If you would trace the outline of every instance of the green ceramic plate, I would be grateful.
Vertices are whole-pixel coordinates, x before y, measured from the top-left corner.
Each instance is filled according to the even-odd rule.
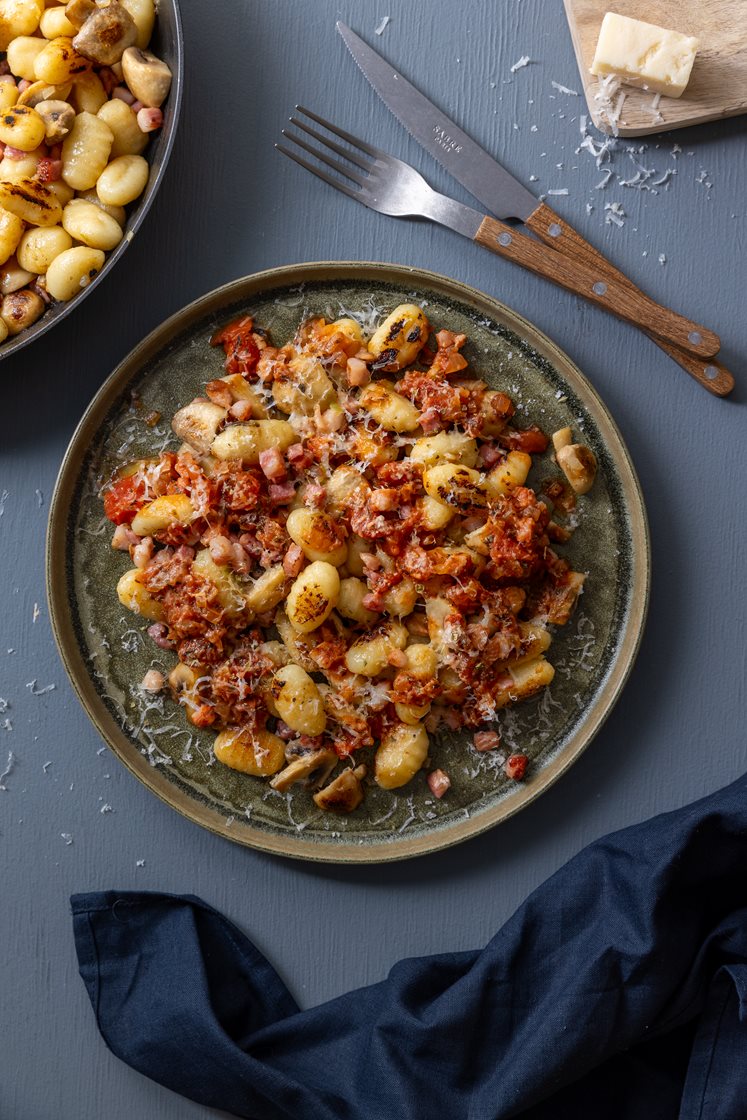
[[[636,656],[646,612],[649,584],[649,544],[644,507],[635,472],[614,422],[591,385],[562,351],[518,314],[480,292],[433,273],[386,264],[318,263],[279,268],[232,282],[193,303],[154,331],[114,371],[88,407],[64,458],[51,507],[48,546],[48,591],[55,634],[67,671],[90,718],[118,758],[158,796],[192,820],[231,840],[284,855],[323,861],[388,861],[443,848],[492,827],[529,803],[564,773],[591,741],[617,699]],[[170,698],[144,698],[136,686],[151,665],[169,670],[175,655],[158,650],[144,632],[146,624],[120,607],[114,589],[130,558],[110,549],[111,526],[103,520],[97,486],[118,464],[176,443],[167,424],[176,409],[202,391],[206,380],[222,375],[222,351],[209,348],[207,339],[218,324],[247,311],[281,343],[291,336],[300,319],[311,314],[374,316],[405,300],[422,304],[433,324],[468,333],[470,367],[494,387],[506,390],[517,403],[519,424],[535,422],[548,432],[570,424],[595,451],[601,467],[593,491],[579,501],[580,525],[563,552],[575,567],[590,574],[573,622],[559,630],[548,654],[557,671],[552,687],[541,696],[500,714],[504,745],[529,754],[532,762],[526,783],[509,782],[492,753],[476,753],[466,732],[452,733],[433,742],[431,757],[453,780],[449,793],[439,802],[429,792],[423,772],[401,791],[384,791],[371,784],[362,807],[346,818],[320,812],[304,788],[281,796],[266,783],[211,763],[212,732],[196,732]],[[165,418],[153,429],[140,419],[153,409]],[[143,400],[142,411],[131,410],[133,391]],[[551,466],[536,466],[534,480]]]

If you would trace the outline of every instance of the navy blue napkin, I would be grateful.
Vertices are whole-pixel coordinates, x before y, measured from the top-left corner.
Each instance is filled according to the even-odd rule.
[[[747,1115],[747,775],[728,788],[683,809],[613,834],[590,845],[533,893],[483,950],[403,960],[382,982],[301,1012],[273,968],[239,929],[197,897],[109,891],[72,897],[78,962],[104,1039],[114,1054],[149,1077],[194,1100],[254,1120],[492,1120],[518,1116],[531,1120],[675,1120],[743,1120]]]

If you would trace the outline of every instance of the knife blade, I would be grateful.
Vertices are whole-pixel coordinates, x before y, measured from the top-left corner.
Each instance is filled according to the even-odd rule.
[[[496,217],[520,219],[526,227],[560,255],[584,264],[593,264],[599,271],[599,283],[613,278],[637,292],[641,290],[545,203],[541,203],[532,193],[346,25],[338,20],[336,27],[358,67],[384,103],[415,140]],[[720,396],[727,395],[734,387],[734,377],[713,357],[720,345],[718,337],[711,332],[707,349],[702,348],[699,331],[685,345],[671,346],[649,329],[645,333],[708,391]],[[712,358],[708,365],[703,365],[703,356]]]
[[[443,113],[346,25],[338,20],[336,27],[361,71],[383,102],[418,143],[425,149],[496,217],[526,220],[539,204],[537,198],[455,123]]]

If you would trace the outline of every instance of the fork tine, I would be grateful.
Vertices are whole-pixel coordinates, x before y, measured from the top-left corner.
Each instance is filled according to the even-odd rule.
[[[290,123],[302,130],[317,141],[364,170],[369,171],[371,167],[371,163],[370,159],[364,159],[348,149],[344,148],[332,140],[324,136],[296,117],[290,117]]]
[[[339,174],[351,180],[361,187],[365,186],[365,179],[349,168],[332,159],[314,147],[308,144],[301,138],[283,129],[282,135]]]
[[[328,174],[320,168],[314,165],[299,155],[280,144],[274,144],[276,149],[298,164],[330,185],[356,201],[363,202],[364,200],[360,192],[353,189],[342,183],[339,179]]]
[[[296,110],[302,113],[343,140],[374,158],[388,158],[386,153],[368,144],[356,137],[332,124],[328,121],[311,111],[299,105],[296,105]]]

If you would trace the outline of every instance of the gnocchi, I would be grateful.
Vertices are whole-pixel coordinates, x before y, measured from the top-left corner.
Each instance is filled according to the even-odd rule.
[[[439,726],[475,728],[498,721],[503,708],[541,693],[553,680],[550,627],[567,623],[585,581],[552,547],[570,536],[573,497],[557,478],[541,499],[529,483],[534,455],[550,441],[536,428],[515,428],[510,398],[473,377],[445,380],[466,367],[465,336],[437,330],[435,351],[423,349],[432,330],[421,308],[401,304],[368,339],[356,318],[316,318],[301,324],[291,342],[277,348],[247,315],[217,330],[210,341],[225,352],[224,372],[174,415],[172,429],[181,447],[122,468],[104,489],[105,513],[117,526],[112,544],[129,552],[135,567],[122,573],[116,590],[122,604],[151,622],[180,659],[168,680],[190,723],[215,730],[214,757],[237,772],[267,779],[282,794],[302,782],[323,811],[357,812],[373,782],[383,791],[396,791],[416,779],[440,799],[453,785],[440,757],[425,777],[417,777],[440,747],[429,738]],[[43,270],[53,283],[73,254],[103,253],[102,235],[119,233],[117,184],[141,159],[130,153],[115,157],[94,187],[67,201],[57,224],[23,232],[13,211],[0,211],[0,246],[9,253],[0,283],[21,314],[32,313],[27,286]],[[583,461],[569,428],[554,436],[558,467],[569,454]],[[501,741],[497,730],[477,730],[473,741],[476,752],[493,750]],[[504,768],[505,779],[520,780],[528,765],[523,754]],[[450,403],[448,420],[432,407],[434,385]],[[367,375],[351,383],[349,361],[361,362]],[[553,493],[566,496],[550,513]],[[346,760],[368,750],[368,762]],[[14,327],[3,312],[0,331]]]
[[[0,49],[6,53],[5,73],[0,76],[0,143],[7,151],[0,161],[0,265],[18,249],[29,277],[29,295],[15,299],[0,327],[0,342],[39,319],[50,302],[71,300],[87,287],[125,236],[127,209],[146,191],[151,167],[143,154],[152,131],[161,127],[163,115],[159,107],[168,96],[172,77],[168,65],[146,50],[156,19],[155,0],[121,0],[114,4],[83,0],[0,0]],[[130,104],[147,106],[140,120]]]
[[[327,618],[336,605],[339,596],[340,584],[339,574],[333,565],[325,561],[314,561],[300,573],[292,585],[286,601],[286,609],[289,620],[294,629],[303,634],[316,630]]]
[[[321,695],[316,684],[308,673],[301,666],[290,664],[281,668],[274,674],[270,686],[271,693],[278,716],[293,730],[303,735],[314,736],[322,734],[326,727],[326,715]]]

